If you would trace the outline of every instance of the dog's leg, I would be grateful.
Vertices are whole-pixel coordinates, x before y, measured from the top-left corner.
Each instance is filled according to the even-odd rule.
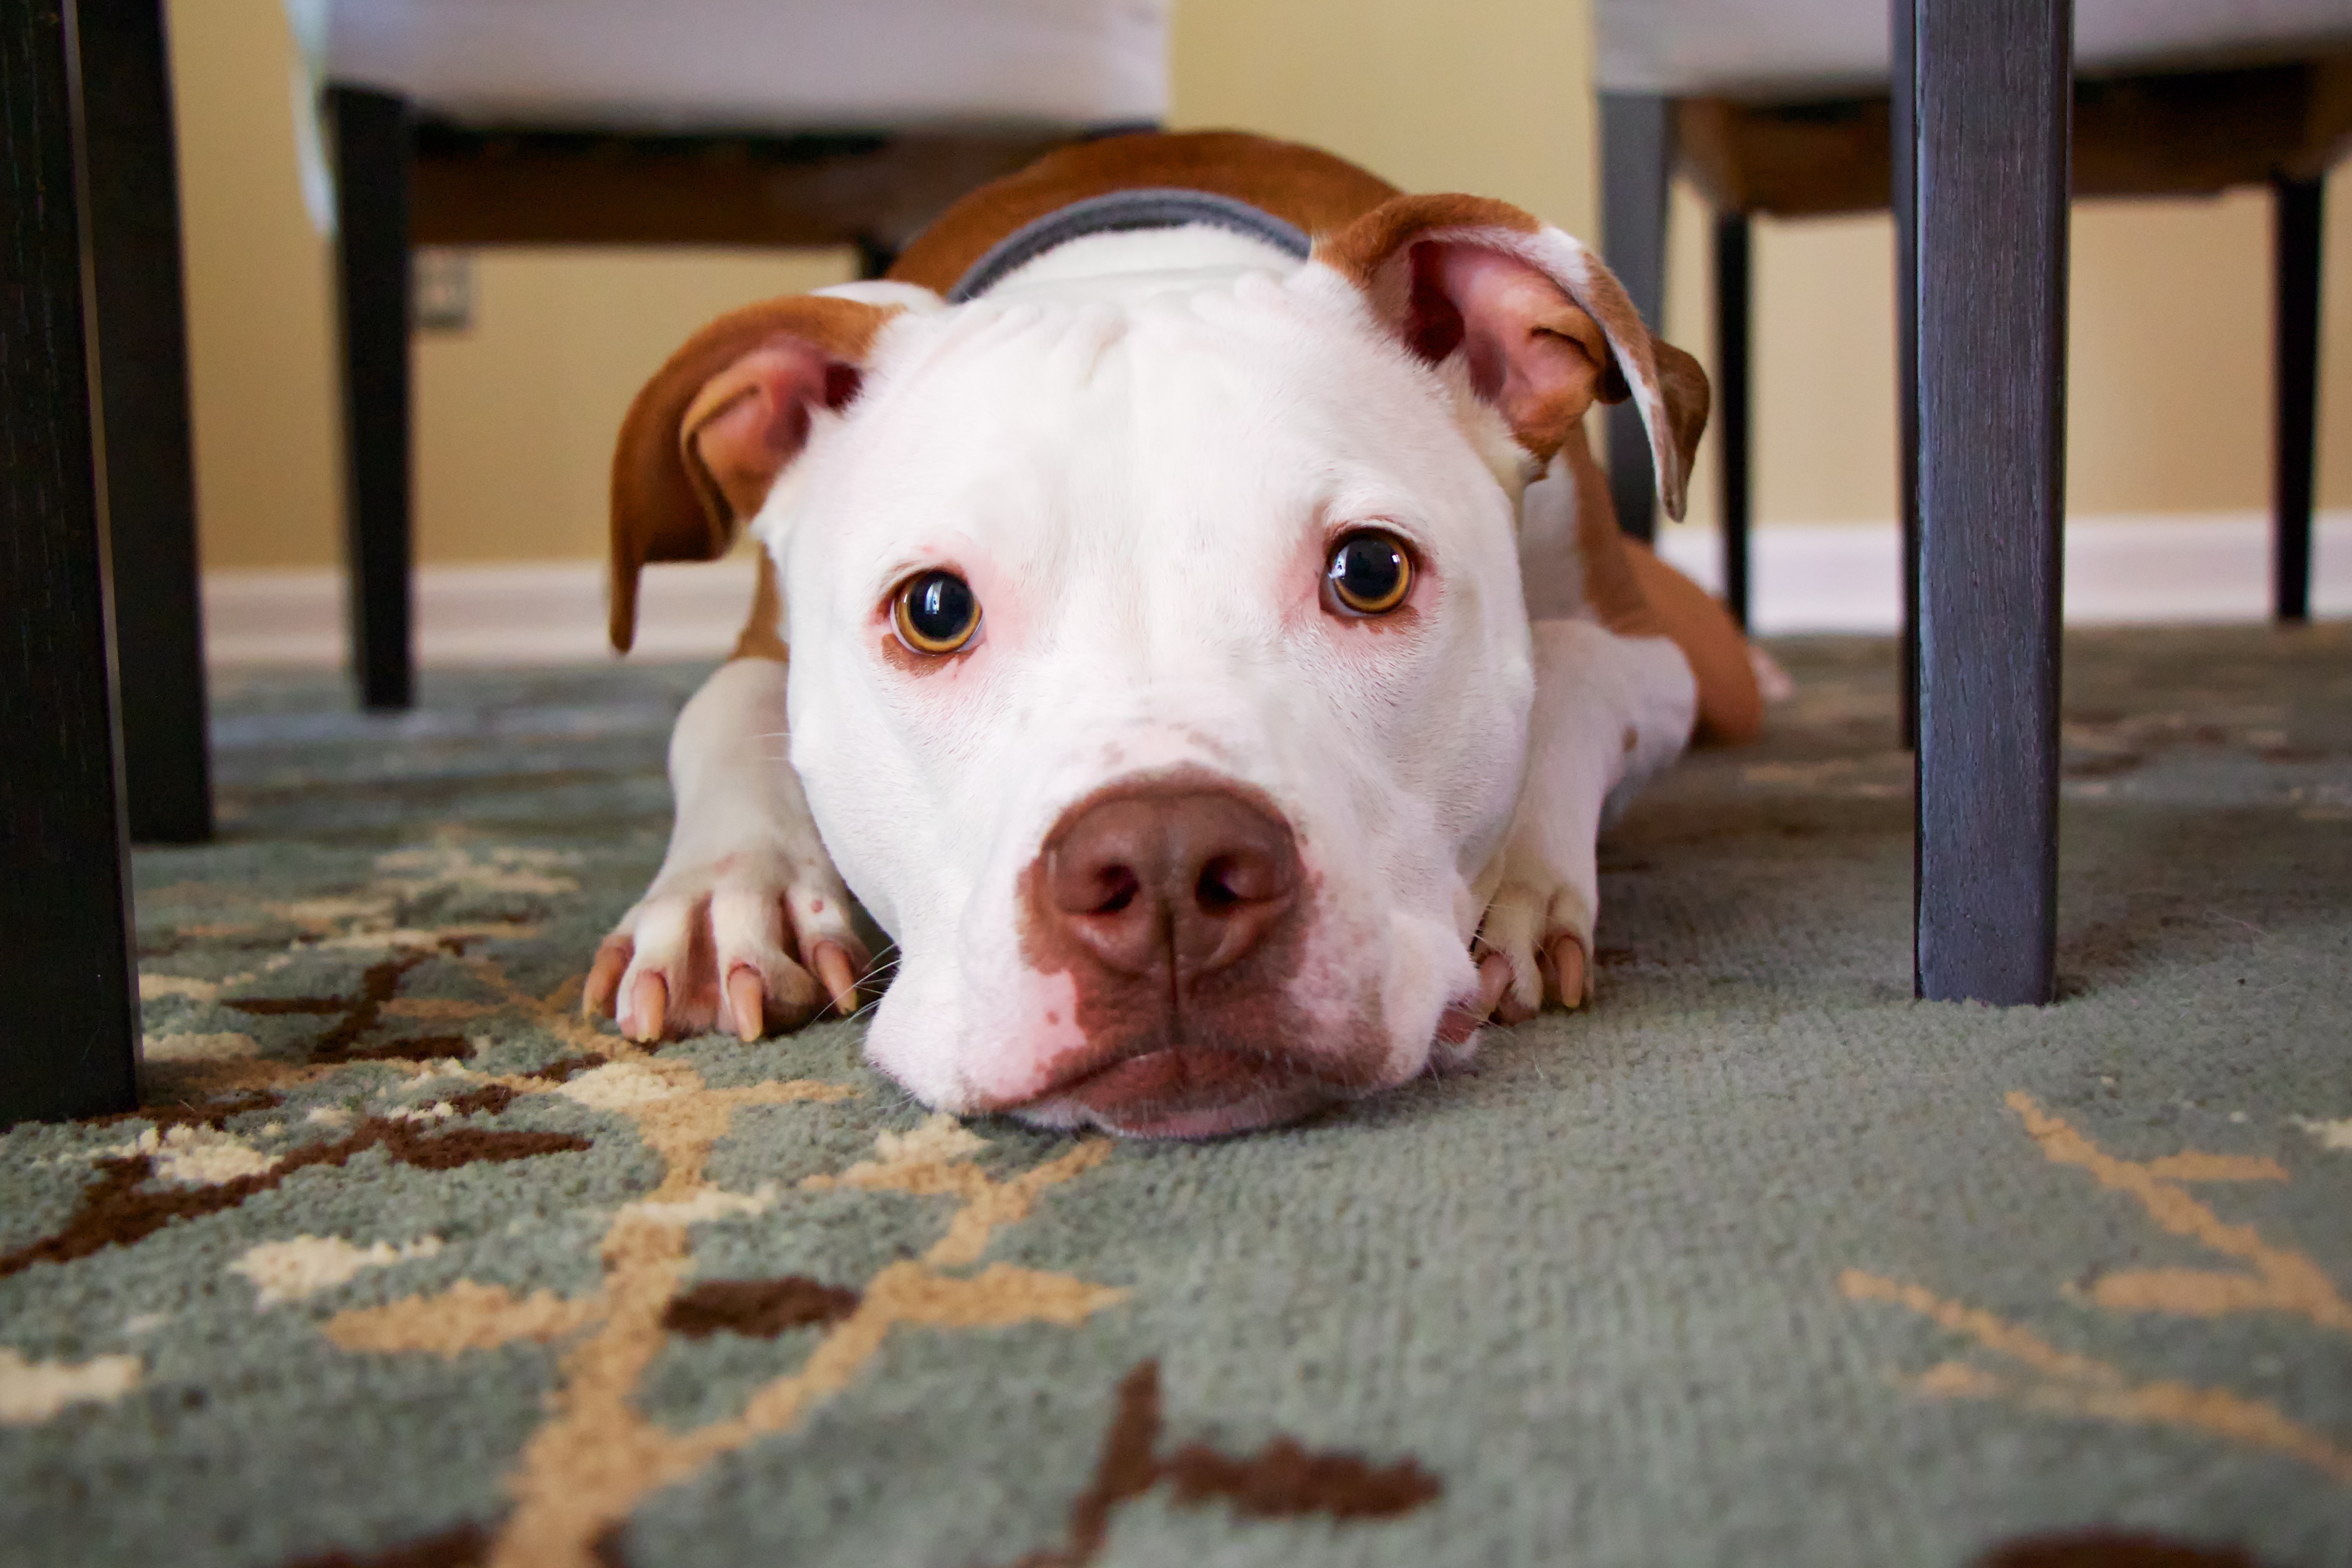
[[[1511,968],[1496,1013],[1503,1023],[1522,1022],[1549,999],[1573,1009],[1591,996],[1594,922],[1598,910],[1596,837],[1645,780],[1680,753],[1692,731],[1697,693],[1689,665],[1674,643],[1664,637],[1624,637],[1584,620],[1541,620],[1532,625],[1537,678],[1526,777],[1502,856],[1501,876],[1478,934],[1483,966],[1499,955]]]
[[[614,1016],[632,1039],[654,1040],[727,1027],[746,1040],[804,1025],[829,998],[843,1015],[853,1011],[866,953],[850,923],[850,900],[817,834],[797,777],[785,759],[786,666],[770,658],[739,658],[719,668],[685,706],[672,737],[668,761],[677,814],[665,863],[644,898],[625,916],[599,949],[583,994],[583,1009]]]

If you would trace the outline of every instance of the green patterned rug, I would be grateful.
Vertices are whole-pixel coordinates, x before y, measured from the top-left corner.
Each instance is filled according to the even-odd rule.
[[[223,840],[138,859],[150,1105],[137,1115],[0,1135],[0,1562],[77,1565],[891,1565],[1197,1564],[2352,1563],[2352,627],[2252,631],[2101,634],[2070,646],[2061,1005],[2010,1013],[1909,1000],[1908,759],[1894,751],[1887,648],[1827,640],[1780,648],[1801,686],[1761,747],[1690,761],[1606,845],[1597,1005],[1490,1038],[1478,1066],[1285,1131],[1190,1147],[1116,1144],[930,1117],[859,1064],[853,1024],[749,1047],[714,1037],[646,1054],[577,1016],[579,980],[597,937],[647,879],[667,833],[663,739],[698,671],[657,667],[433,677],[411,718],[361,720],[333,681],[252,675],[217,696]]]

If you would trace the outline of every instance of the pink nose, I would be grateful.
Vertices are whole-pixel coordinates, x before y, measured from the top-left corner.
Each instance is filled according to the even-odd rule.
[[[1264,944],[1297,914],[1300,868],[1294,836],[1286,823],[1234,790],[1187,784],[1151,785],[1095,798],[1060,824],[1045,847],[1042,879],[1033,892],[1032,921],[1109,978],[1163,976],[1176,996],[1153,986],[1164,1002],[1180,998],[1205,977],[1229,968]]]

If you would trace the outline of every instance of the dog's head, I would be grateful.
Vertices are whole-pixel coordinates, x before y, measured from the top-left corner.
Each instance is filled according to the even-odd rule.
[[[842,877],[898,945],[897,968],[867,1037],[870,1058],[930,1105],[1141,1134],[1202,1135],[1264,1124],[1409,1079],[1473,1033],[1476,973],[1468,951],[1520,783],[1532,680],[1513,528],[1517,492],[1571,437],[1593,400],[1633,396],[1650,426],[1666,508],[1680,511],[1696,367],[1646,332],[1614,279],[1574,240],[1498,202],[1401,196],[1319,241],[1307,265],[1087,303],[998,295],[952,308],[905,285],[858,285],[739,311],[689,342],[638,399],[615,468],[615,638],[624,641],[637,563],[709,553],[753,516],[784,583],[792,761]]]

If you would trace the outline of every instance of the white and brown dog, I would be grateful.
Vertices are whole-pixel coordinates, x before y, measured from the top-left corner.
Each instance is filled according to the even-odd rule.
[[[1612,810],[1699,732],[1739,739],[1758,725],[1759,689],[1738,630],[1705,594],[1621,536],[1580,423],[1592,403],[1632,396],[1647,426],[1664,505],[1676,516],[1708,396],[1697,365],[1646,331],[1614,278],[1575,239],[1501,202],[1407,194],[1309,148],[1223,134],[1122,136],[1068,148],[961,203],[907,249],[890,278],[746,308],[698,333],[640,394],[622,433],[614,478],[614,638],[625,648],[643,563],[716,556],[747,522],[766,547],[751,626],[680,717],[669,753],[677,816],[664,867],[598,953],[585,1001],[641,1040],[727,1027],[750,1039],[852,1004],[866,959],[849,895],[898,947],[866,1044],[870,1059],[929,1106],[1142,1135],[1199,1136],[1262,1125],[1392,1085],[1470,1051],[1481,1023],[1587,1000],[1597,895],[1595,836]]]

